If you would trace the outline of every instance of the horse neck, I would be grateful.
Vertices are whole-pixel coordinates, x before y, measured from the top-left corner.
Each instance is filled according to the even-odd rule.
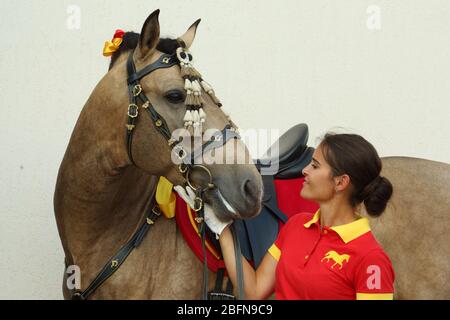
[[[104,79],[99,83],[83,109],[77,122],[60,168],[54,198],[55,213],[59,232],[66,255],[71,260],[78,264],[80,260],[93,252],[110,255],[130,238],[143,219],[156,185],[156,178],[131,165],[127,155],[125,139],[125,126],[122,109],[108,106],[109,111],[107,115],[101,107],[115,102],[106,100],[109,95],[105,92]]]

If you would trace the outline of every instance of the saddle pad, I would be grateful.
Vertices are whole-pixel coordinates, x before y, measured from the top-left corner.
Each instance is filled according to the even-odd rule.
[[[302,198],[300,195],[301,190],[303,186],[304,176],[299,178],[291,179],[275,179],[274,181],[277,197],[278,206],[281,211],[289,218],[294,215],[301,212],[315,213],[319,209],[319,205],[316,203]]]

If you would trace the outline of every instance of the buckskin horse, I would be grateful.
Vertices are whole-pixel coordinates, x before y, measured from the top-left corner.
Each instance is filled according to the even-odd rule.
[[[172,151],[180,140],[174,141],[170,133],[186,124],[186,99],[196,88],[195,81],[190,82],[190,92],[185,90],[186,82],[191,77],[182,78],[183,67],[189,66],[192,57],[188,51],[195,37],[199,19],[178,40],[160,39],[159,9],[146,19],[134,50],[124,50],[95,88],[86,103],[78,119],[59,170],[54,197],[54,207],[58,230],[65,253],[67,266],[76,265],[81,271],[81,290],[69,290],[64,280],[63,293],[65,298],[116,299],[197,299],[201,297],[202,266],[183,239],[174,220],[156,219],[161,213],[152,201],[159,176],[164,176],[176,185],[184,184],[187,176],[199,187],[208,182],[208,188],[204,188],[201,199],[208,203],[225,218],[247,218],[255,216],[261,210],[262,180],[253,162],[246,163],[236,155],[251,159],[232,122],[221,109],[220,104],[208,86],[202,98],[202,112],[208,116],[203,129],[220,128],[219,134],[201,146],[212,151],[222,150],[227,164],[193,167],[184,159],[191,159],[182,148],[175,151],[182,163],[174,165]],[[214,273],[208,272],[208,278],[214,279]],[[194,117],[200,109],[192,109]],[[110,270],[116,271],[113,276]]]
[[[155,191],[159,176],[165,176],[175,184],[183,184],[185,178],[172,163],[168,146],[154,125],[159,114],[166,122],[170,130],[182,127],[184,106],[179,106],[169,99],[181,100],[183,85],[179,68],[175,64],[167,68],[145,68],[173,54],[177,46],[175,40],[159,39],[158,10],[146,21],[135,43],[131,41],[112,59],[110,70],[97,86],[83,109],[74,131],[59,171],[54,200],[57,223],[68,265],[77,264],[82,272],[82,291],[95,281],[105,268],[117,268],[115,273],[86,296],[92,299],[197,299],[201,297],[202,267],[199,259],[202,255],[199,241],[186,242],[174,220],[160,218],[145,238],[145,222],[157,216],[146,216],[152,208]],[[450,287],[448,277],[450,270],[450,235],[446,227],[450,224],[450,197],[449,193],[450,165],[428,160],[404,157],[384,157],[382,174],[390,179],[394,187],[393,198],[381,218],[371,219],[372,230],[391,258],[396,273],[395,299],[450,299]],[[235,221],[246,233],[239,233],[244,256],[257,264],[276,236],[279,222],[300,210],[312,212],[317,206],[298,197],[302,182],[301,170],[310,160],[313,149],[307,146],[308,132],[306,125],[297,125],[286,132],[279,140],[279,171],[272,176],[263,176],[263,189],[258,171],[251,164],[210,165],[211,177],[221,193],[210,192],[206,199],[217,211],[236,218],[227,208],[227,201],[236,208],[241,218],[255,218]],[[134,87],[127,90],[127,64],[131,53],[138,69],[155,70],[141,79],[142,90],[150,95],[151,104],[158,113],[126,125],[135,125],[132,144],[125,142],[123,130],[125,121],[123,105],[127,106]],[[228,121],[214,99],[206,99],[204,107],[208,114],[208,126],[227,127]],[[180,39],[189,47],[194,38],[198,21]],[[186,216],[186,205],[177,197],[177,222]],[[140,245],[133,251],[120,251],[136,236]],[[67,287],[64,272],[63,292],[66,299],[75,295]],[[129,255],[126,260],[112,259],[118,251]],[[225,143],[246,150],[240,141],[233,140]],[[213,272],[208,272],[209,283],[213,283],[215,276]],[[271,161],[256,161],[257,168]],[[214,263],[214,257],[209,253],[209,262]],[[254,221],[259,222],[257,230],[253,226]],[[261,189],[264,193],[261,205]]]

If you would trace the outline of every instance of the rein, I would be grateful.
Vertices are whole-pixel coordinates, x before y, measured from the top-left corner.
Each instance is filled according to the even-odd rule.
[[[145,67],[141,71],[136,71],[133,55],[134,51],[130,53],[127,62],[127,71],[128,77],[127,82],[129,97],[129,103],[127,112],[126,141],[129,159],[135,165],[132,155],[132,149],[133,133],[137,123],[140,108],[147,111],[155,128],[167,141],[168,145],[181,162],[178,168],[179,172],[184,175],[187,183],[196,193],[195,205],[196,221],[199,227],[203,251],[203,299],[208,299],[208,274],[205,245],[206,235],[206,224],[204,220],[204,214],[203,195],[206,190],[215,188],[212,175],[207,167],[195,164],[195,158],[212,149],[224,146],[230,139],[241,139],[235,128],[231,123],[227,124],[219,134],[214,135],[212,139],[202,144],[199,149],[189,153],[180,145],[178,141],[172,138],[172,134],[165,120],[155,109],[149,99],[144,93],[139,81],[157,69],[168,68],[177,65],[184,65],[180,59],[180,47],[177,54],[162,54],[157,61]],[[161,213],[158,205],[153,196],[151,209],[142,225],[125,245],[105,265],[90,285],[83,291],[75,291],[72,295],[72,299],[85,300],[119,268],[134,248],[138,247],[149,230]],[[243,276],[239,240],[235,232],[232,232],[234,238],[239,288],[238,298],[243,298]],[[190,172],[196,169],[201,169],[209,175],[209,182],[205,188],[194,187],[190,179]],[[203,84],[203,79],[194,79],[188,75],[183,77],[188,82],[192,80],[200,80]],[[215,96],[213,100],[217,106],[222,107]],[[188,110],[197,106],[187,105]],[[181,48],[188,55],[192,58],[186,49]],[[208,93],[214,92],[210,88]]]

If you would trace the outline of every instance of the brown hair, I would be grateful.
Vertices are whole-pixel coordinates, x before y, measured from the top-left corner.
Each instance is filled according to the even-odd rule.
[[[327,133],[324,137],[319,146],[322,150],[325,159],[332,169],[333,176],[337,176],[347,174],[353,187],[353,191],[350,198],[350,203],[354,207],[363,202],[369,215],[377,217],[381,215],[385,209],[387,204],[393,193],[393,188],[391,183],[387,178],[380,176],[382,165],[381,160],[372,144],[359,135],[353,134],[341,134]]]

